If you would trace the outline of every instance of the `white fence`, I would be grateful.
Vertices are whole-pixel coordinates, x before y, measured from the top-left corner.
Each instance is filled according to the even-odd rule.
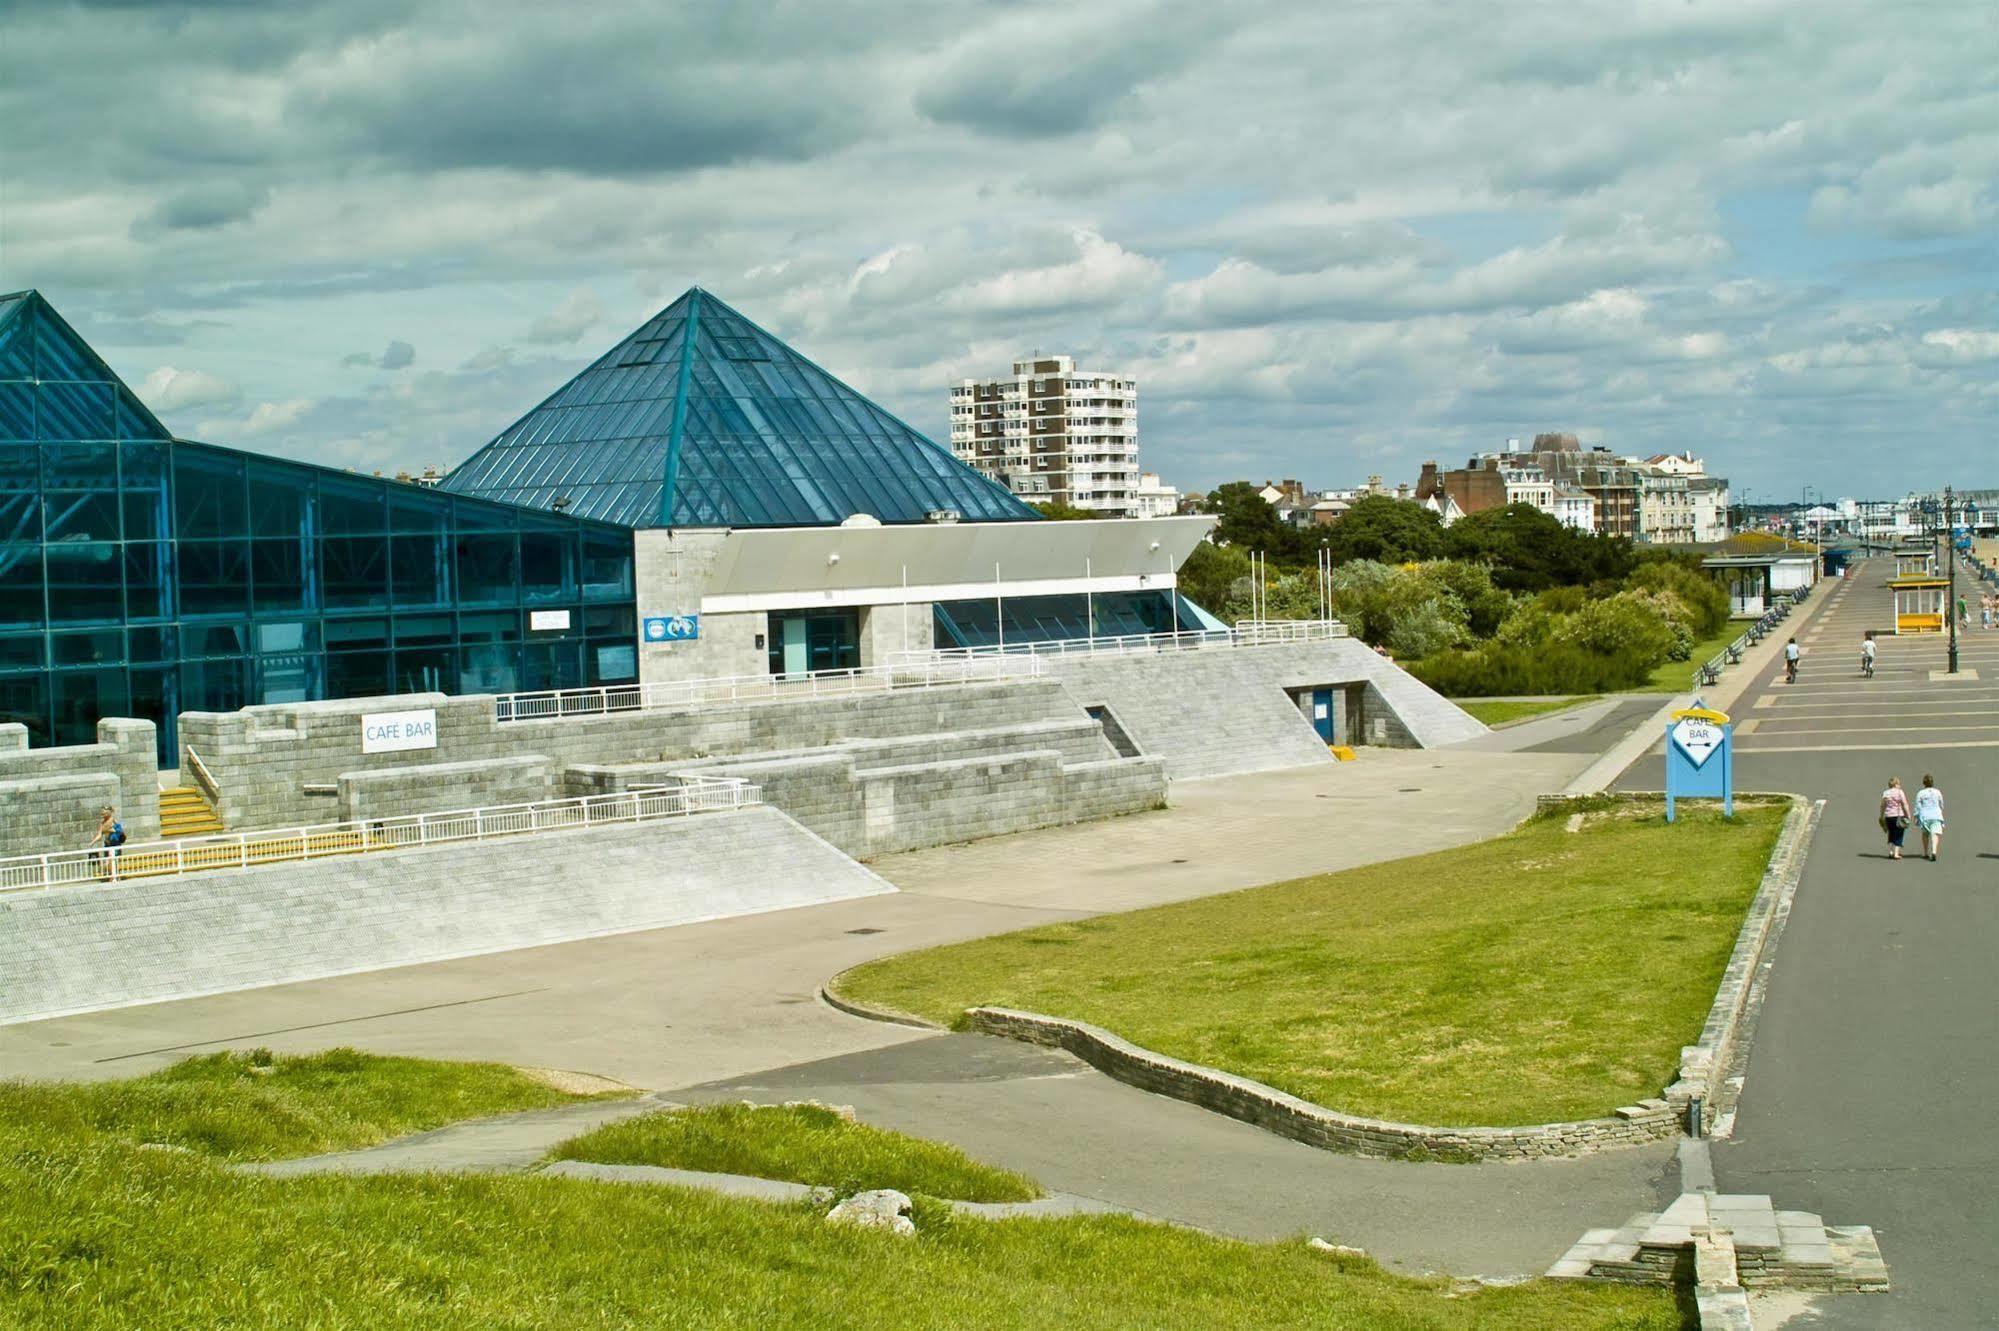
[[[0,892],[103,883],[290,862],[613,824],[644,822],[760,804],[760,788],[741,778],[688,775],[671,784],[572,799],[489,807],[126,845],[112,851],[93,849],[0,859]]]
[[[682,709],[707,705],[796,700],[1034,677],[1041,673],[1041,663],[1034,660],[933,660],[925,653],[910,653],[909,658],[884,665],[785,675],[764,674],[496,695],[496,718],[501,722],[593,716],[621,712]]]
[[[891,659],[899,664],[950,663],[990,660],[1034,660],[1085,655],[1133,655],[1215,647],[1244,647],[1331,640],[1349,635],[1344,624],[1336,620],[1301,621],[1239,621],[1234,628],[1008,643],[896,653]]]

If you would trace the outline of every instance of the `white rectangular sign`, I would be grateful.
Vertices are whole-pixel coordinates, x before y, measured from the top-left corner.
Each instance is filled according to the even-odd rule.
[[[557,630],[568,630],[571,626],[571,611],[564,610],[531,610],[529,626],[531,631]]]
[[[433,749],[437,747],[436,715],[434,709],[362,715],[362,750],[363,754],[414,750]]]

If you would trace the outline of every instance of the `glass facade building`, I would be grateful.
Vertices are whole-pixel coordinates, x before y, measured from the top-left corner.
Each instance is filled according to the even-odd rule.
[[[858,513],[889,523],[921,523],[945,509],[977,522],[1039,519],[1031,507],[716,298],[699,289],[691,289],[453,471],[443,485],[454,492],[640,527],[744,527],[835,525]]]
[[[0,297],[0,721],[24,723],[34,746],[91,741],[100,716],[141,716],[159,724],[162,762],[176,762],[175,717],[182,711],[232,710],[246,705],[419,691],[488,692],[628,682],[637,675],[632,534],[628,529],[174,438],[36,292]]]

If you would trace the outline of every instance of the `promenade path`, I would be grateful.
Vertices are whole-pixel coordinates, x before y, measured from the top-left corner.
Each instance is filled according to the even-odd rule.
[[[1715,1143],[1714,1166],[1723,1192],[1771,1194],[1779,1207],[1820,1213],[1829,1223],[1873,1225],[1895,1286],[1889,1295],[1833,1298],[1786,1327],[1930,1331],[1999,1326],[1994,1266],[1999,1247],[1999,817],[1999,633],[1972,628],[1962,640],[1960,677],[1944,678],[1945,646],[1941,637],[1893,637],[1886,579],[1893,561],[1863,562],[1800,633],[1804,656],[1797,685],[1783,684],[1781,662],[1769,663],[1735,705],[1738,788],[1798,791],[1828,802],[1777,952],[1730,1139]],[[1946,793],[1950,826],[1939,863],[1911,857],[1892,863],[1875,822],[1878,794],[1892,774],[1913,789],[1927,770]],[[1663,759],[1650,753],[1628,769],[1622,785],[1657,789],[1663,780]],[[1876,678],[1859,678],[1859,642],[1870,627],[1881,644]]]

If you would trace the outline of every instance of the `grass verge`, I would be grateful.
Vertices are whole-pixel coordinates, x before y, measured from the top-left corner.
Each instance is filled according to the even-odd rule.
[[[276,1057],[266,1050],[221,1053],[193,1058],[139,1079],[54,1087],[0,1082],[0,1121],[33,1119],[50,1131],[71,1135],[94,1134],[108,1140],[179,1149],[222,1160],[257,1161],[356,1149],[457,1121],[596,1098],[561,1092],[501,1064],[447,1062],[368,1055],[347,1048],[301,1057]]]
[[[1733,821],[1706,807],[1688,808],[1669,826],[1659,806],[1617,802],[1569,834],[1563,818],[1535,818],[1509,834],[1472,846],[1150,909],[1065,923],[887,958],[849,971],[836,981],[842,995],[948,1023],[973,1006],[996,1005],[1091,1022],[1155,1051],[1253,1078],[1339,1111],[1440,1126],[1509,1126],[1601,1116],[1658,1090],[1674,1076],[1680,1047],[1696,1038],[1786,812],[1784,806],[1739,804]]]
[[[1254,1246],[1109,1216],[997,1223],[955,1217],[935,1203],[920,1202],[914,1240],[827,1226],[816,1211],[684,1191],[532,1176],[319,1176],[284,1180],[240,1174],[213,1159],[356,1144],[398,1127],[432,1126],[449,1105],[483,1113],[549,1092],[492,1069],[345,1055],[273,1062],[269,1073],[243,1073],[209,1059],[119,1087],[11,1084],[0,1089],[0,1326],[71,1331],[137,1331],[163,1327],[373,1327],[446,1331],[564,1331],[578,1327],[1044,1328],[1367,1328],[1371,1331],[1667,1331],[1683,1323],[1666,1291],[1545,1283],[1473,1291],[1387,1274],[1370,1262],[1316,1254],[1300,1242]],[[285,1125],[266,1133],[227,1127],[270,1111]],[[138,1143],[172,1135],[188,1150],[147,1150]]]
[[[906,1193],[977,1202],[1028,1201],[1041,1195],[1038,1187],[1024,1176],[976,1161],[954,1147],[847,1120],[830,1109],[814,1106],[712,1105],[654,1114],[610,1124],[556,1146],[553,1158],[612,1164],[639,1164],[744,1175],[826,1187],[843,1196],[874,1188],[892,1188]]]
[[[1457,705],[1482,723],[1490,727],[1538,716],[1564,711],[1601,700],[1602,695],[1589,694],[1547,699],[1519,700],[1508,699],[1486,700],[1457,700]]]

